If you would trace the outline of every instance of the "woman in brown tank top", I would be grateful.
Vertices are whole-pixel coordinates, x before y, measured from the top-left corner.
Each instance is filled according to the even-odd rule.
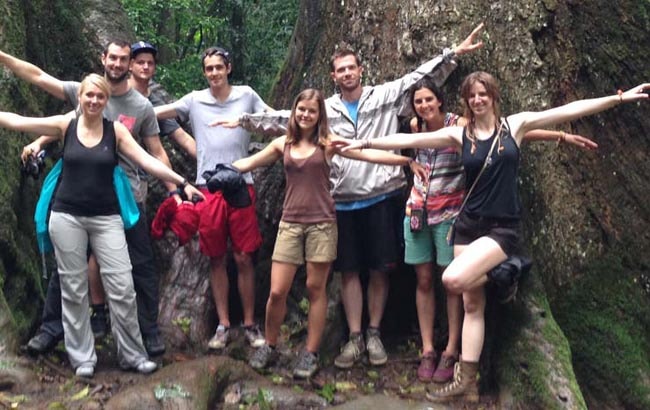
[[[272,260],[270,293],[266,308],[265,333],[266,344],[256,350],[250,361],[251,366],[258,369],[266,368],[277,356],[275,349],[286,310],[286,299],[298,267],[306,262],[308,300],[309,304],[307,342],[293,370],[294,377],[309,378],[318,370],[318,351],[325,322],[327,305],[326,285],[332,263],[336,257],[337,228],[334,202],[330,194],[329,172],[332,157],[338,154],[351,158],[398,166],[410,165],[413,161],[409,158],[378,150],[369,150],[341,153],[329,143],[343,139],[329,133],[326,111],[322,93],[314,89],[306,89],[298,95],[293,104],[286,135],[273,140],[267,147],[255,155],[234,162],[233,166],[243,173],[261,166],[267,166],[282,158],[285,170],[286,188],[283,210]]]

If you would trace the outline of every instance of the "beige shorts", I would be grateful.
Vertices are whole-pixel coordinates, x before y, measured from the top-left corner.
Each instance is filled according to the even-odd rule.
[[[302,265],[305,261],[314,262],[331,262],[336,259],[338,234],[336,222],[328,222],[309,224],[295,223],[280,221],[275,245],[272,260],[275,261]]]

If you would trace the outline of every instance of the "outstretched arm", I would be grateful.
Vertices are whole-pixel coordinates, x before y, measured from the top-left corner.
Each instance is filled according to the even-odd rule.
[[[65,99],[64,87],[62,81],[46,73],[38,67],[30,63],[15,57],[0,50],[0,63],[7,67],[9,69],[17,76],[28,82],[41,88],[45,91],[62,100]]]
[[[54,136],[60,139],[63,135],[65,129],[70,121],[69,117],[62,115],[47,117],[27,117],[12,113],[6,112],[0,112],[0,127],[10,129],[17,131],[26,132],[37,134],[45,134]]]
[[[188,198],[191,198],[197,194],[200,198],[205,199],[204,195],[198,190],[187,182],[187,180],[175,172],[167,165],[155,157],[147,153],[133,138],[126,127],[118,122],[114,122],[115,131],[118,142],[118,151],[123,154],[137,164],[147,172],[166,182],[168,186],[175,188],[176,186],[183,187]]]
[[[337,148],[336,149],[336,144],[332,144],[330,149],[334,150],[334,154],[338,154],[347,158],[375,163],[398,166],[409,166],[412,171],[421,178],[426,178],[426,169],[409,157],[396,154],[382,150],[374,149],[352,150],[343,151]],[[334,141],[342,139],[341,137],[332,137],[332,142]]]
[[[232,165],[242,173],[249,172],[259,167],[270,165],[282,157],[286,136],[283,136],[275,139],[259,152],[251,156],[237,160]]]
[[[438,148],[452,146],[462,147],[462,127],[445,127],[433,132],[429,132],[410,134],[393,134],[386,137],[362,140],[351,140],[342,138],[332,141],[331,144],[345,152],[354,149],[360,149],[373,148],[387,150],[410,148]]]
[[[167,119],[174,118],[177,116],[176,111],[172,104],[164,104],[166,105],[162,105],[154,107],[154,111],[156,115],[156,116],[159,120],[163,119]]]
[[[579,135],[567,133],[563,131],[551,131],[538,129],[540,130],[535,130],[529,131],[525,134],[523,139],[526,141],[555,141],[559,144],[564,142],[589,150],[596,150],[598,147],[597,143],[585,137]]]
[[[650,83],[644,83],[616,95],[575,101],[562,106],[539,112],[523,112],[509,116],[508,120],[512,127],[513,136],[520,142],[525,133],[534,129],[543,128],[570,121],[586,116],[595,114],[613,107],[622,103],[648,99],[648,95],[644,91],[650,88]]]

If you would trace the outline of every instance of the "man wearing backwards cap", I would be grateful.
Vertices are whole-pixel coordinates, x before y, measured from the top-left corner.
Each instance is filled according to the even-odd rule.
[[[203,173],[214,168],[219,163],[229,164],[236,160],[247,156],[251,133],[242,129],[227,129],[220,127],[210,127],[209,122],[216,116],[238,116],[246,112],[260,112],[271,109],[253,89],[247,86],[235,86],[229,84],[228,76],[232,69],[229,52],[220,47],[209,47],[202,55],[202,68],[209,87],[199,91],[193,91],[174,103],[154,108],[159,119],[178,117],[182,120],[191,122],[196,140],[197,175],[196,185],[201,188],[207,200],[195,205],[200,214],[199,229],[200,250],[210,258],[210,282],[219,320],[218,328],[208,345],[211,349],[221,349],[228,343],[230,323],[228,307],[228,296],[229,286],[226,268],[228,238],[231,242],[233,254],[238,270],[238,287],[243,309],[245,333],[249,343],[256,348],[264,344],[264,338],[254,320],[254,284],[255,278],[252,254],[261,246],[261,237],[257,223],[252,176],[248,173],[244,175],[253,204],[240,209],[228,203],[221,192],[209,193]]]
[[[131,261],[133,268],[132,273],[137,296],[138,320],[146,350],[151,355],[163,354],[166,348],[160,336],[157,322],[158,316],[158,294],[159,276],[153,265],[153,253],[144,208],[147,191],[147,179],[143,172],[129,160],[121,157],[120,162],[127,174],[137,203],[140,208],[141,217],[137,225],[125,232]],[[110,84],[111,92],[104,114],[107,119],[120,122],[127,127],[135,139],[147,149],[149,153],[171,168],[167,155],[159,139],[159,128],[150,102],[130,87],[127,78],[131,54],[130,44],[122,40],[111,40],[102,52],[101,58],[106,78]],[[37,66],[0,51],[0,62],[19,77],[41,88],[59,99],[66,100],[75,108],[78,104],[79,82],[60,80],[46,73]],[[28,349],[38,352],[44,352],[52,349],[63,336],[60,305],[61,295],[58,286],[58,275],[54,274],[50,279],[43,315],[43,322],[38,332],[28,343]],[[52,141],[49,137],[42,137],[23,148],[23,157],[39,153],[42,146]],[[174,184],[164,183],[169,191],[176,188]]]
[[[166,104],[164,96],[164,91],[161,86],[153,81],[156,72],[157,58],[157,49],[150,43],[143,41],[139,41],[131,45],[130,77],[128,81],[131,87],[140,92],[143,96],[147,97],[154,107]],[[196,158],[196,144],[194,140],[178,123],[174,118],[157,120],[160,130],[160,135],[164,137],[169,136],[173,138],[184,150],[194,158]],[[176,190],[169,193],[174,195]]]

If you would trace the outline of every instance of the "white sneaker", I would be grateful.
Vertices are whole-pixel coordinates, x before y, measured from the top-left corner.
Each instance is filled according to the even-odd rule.
[[[139,373],[144,374],[148,374],[154,372],[157,368],[158,367],[156,363],[147,359],[136,366],[136,371]]]
[[[94,376],[94,366],[92,365],[81,365],[76,369],[75,374],[76,376],[89,378]]]

